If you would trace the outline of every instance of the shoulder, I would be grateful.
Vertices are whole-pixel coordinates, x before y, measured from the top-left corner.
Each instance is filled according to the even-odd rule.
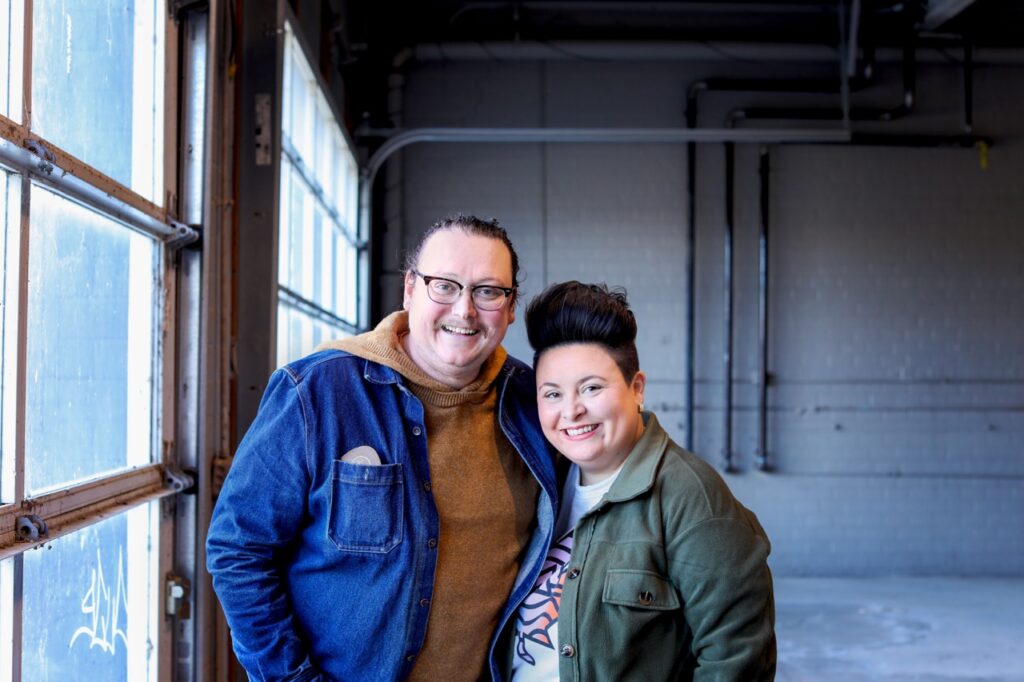
[[[503,367],[503,371],[510,372],[528,377],[532,382],[533,376],[533,370],[530,365],[515,357],[508,354]]]
[[[507,377],[507,384],[509,389],[520,395],[528,396],[532,400],[536,391],[534,373],[532,367],[520,360],[510,355],[506,359],[501,371],[501,376]]]
[[[673,443],[666,453],[658,474],[656,488],[661,514],[667,529],[667,548],[672,559],[685,565],[690,572],[703,575],[705,571],[734,572],[737,566],[762,565],[770,552],[768,537],[756,516],[735,497],[722,477],[714,467],[696,455]]]
[[[331,349],[318,351],[283,366],[276,373],[290,378],[293,383],[298,384],[327,375],[343,375],[351,372],[367,361],[345,351]]]
[[[718,471],[705,460],[669,439],[657,477],[657,486],[664,506],[683,506],[696,517],[693,521],[715,518],[743,516],[743,509]]]

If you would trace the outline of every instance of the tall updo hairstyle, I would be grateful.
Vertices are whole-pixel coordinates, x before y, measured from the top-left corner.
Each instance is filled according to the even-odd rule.
[[[615,362],[627,383],[631,382],[639,370],[638,355],[635,343],[637,328],[635,317],[628,304],[626,293],[623,289],[612,290],[605,284],[589,284],[576,281],[568,281],[549,286],[529,303],[526,312],[527,335],[534,352],[534,367],[545,351],[558,346],[577,343],[594,343],[604,348]]]

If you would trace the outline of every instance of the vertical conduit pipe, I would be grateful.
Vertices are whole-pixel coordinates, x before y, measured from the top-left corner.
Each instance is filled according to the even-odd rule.
[[[971,135],[973,128],[973,42],[965,35],[963,48],[964,54],[963,60],[964,80],[964,132]]]
[[[694,447],[695,415],[694,403],[695,391],[695,307],[696,303],[695,278],[696,218],[696,163],[697,147],[696,142],[687,142],[687,228],[686,293],[687,298],[685,340],[686,347],[685,368],[685,448],[692,451]],[[697,82],[689,88],[686,115],[687,128],[696,128],[697,118],[697,94],[707,86],[704,82]]]
[[[759,268],[759,331],[757,433],[757,446],[755,454],[756,467],[761,471],[770,471],[772,467],[768,457],[767,446],[767,390],[769,378],[768,367],[768,292],[769,244],[768,240],[769,222],[770,159],[768,147],[763,145],[760,149],[759,175],[760,185],[760,218],[758,262]]]
[[[732,448],[733,375],[733,311],[734,279],[733,270],[734,260],[733,243],[734,221],[734,143],[729,142],[725,144],[725,162],[726,182],[725,203],[725,226],[723,252],[724,258],[723,267],[724,307],[723,311],[724,325],[723,353],[724,375],[723,441],[723,470],[727,472],[735,471]]]
[[[844,0],[840,0],[837,14],[839,35],[839,51],[840,94],[842,122],[845,129],[849,129],[850,121],[850,95],[849,78],[847,65],[849,44],[849,38],[847,29],[846,4]]]

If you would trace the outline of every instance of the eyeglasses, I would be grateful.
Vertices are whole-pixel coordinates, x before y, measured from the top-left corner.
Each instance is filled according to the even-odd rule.
[[[467,286],[453,280],[439,277],[425,275],[413,269],[414,274],[422,278],[426,286],[429,298],[436,303],[446,305],[454,304]],[[473,304],[478,309],[488,311],[496,311],[502,309],[516,289],[487,284],[483,284],[470,287]]]

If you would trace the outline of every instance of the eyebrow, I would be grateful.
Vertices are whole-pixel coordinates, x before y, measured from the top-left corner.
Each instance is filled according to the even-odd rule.
[[[485,286],[497,286],[503,288],[512,288],[499,283],[500,279],[496,277],[485,277],[485,278],[474,283],[464,284],[464,286],[473,287],[484,285]],[[463,284],[455,273],[446,272],[439,275],[433,275],[443,279],[447,279]]]

